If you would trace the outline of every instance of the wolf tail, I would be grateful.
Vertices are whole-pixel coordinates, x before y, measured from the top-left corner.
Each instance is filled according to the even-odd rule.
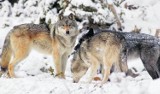
[[[11,59],[11,54],[12,54],[10,40],[10,33],[8,33],[4,42],[4,43],[2,51],[1,58],[0,62],[1,70],[3,70],[7,69],[9,63]]]

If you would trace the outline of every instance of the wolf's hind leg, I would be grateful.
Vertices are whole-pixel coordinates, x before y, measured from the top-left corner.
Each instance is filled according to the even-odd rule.
[[[21,61],[26,58],[28,54],[27,50],[24,51],[24,49],[21,53],[21,50],[20,50],[16,52],[8,67],[9,76],[11,77],[15,77],[14,70],[14,68],[16,65],[17,64]]]
[[[30,43],[29,39],[28,41],[26,37],[20,38],[22,37],[19,38],[13,37],[11,41],[11,45],[13,52],[13,57],[9,65],[8,66],[8,70],[10,78],[11,77],[15,77],[14,70],[14,68],[16,65],[17,64],[28,56],[28,54],[30,51],[30,45],[31,47]]]
[[[103,74],[103,78],[101,84],[102,86],[106,81],[107,83],[108,77],[109,79],[110,71],[112,66],[112,62],[108,61],[105,60],[103,66],[104,71]]]
[[[159,47],[155,47],[153,48],[148,48],[147,50],[145,49],[141,51],[140,57],[144,65],[144,66],[148,72],[149,74],[152,78],[152,79],[156,79],[160,77],[160,71],[159,71],[157,63],[159,58],[159,54],[160,54],[158,50],[159,50]]]

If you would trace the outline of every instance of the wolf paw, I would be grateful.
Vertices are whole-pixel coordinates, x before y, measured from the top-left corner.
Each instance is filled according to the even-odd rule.
[[[0,71],[0,78],[10,78],[8,71],[3,72],[5,71]]]
[[[63,72],[61,72],[57,74],[54,76],[60,78],[65,79],[65,76]]]

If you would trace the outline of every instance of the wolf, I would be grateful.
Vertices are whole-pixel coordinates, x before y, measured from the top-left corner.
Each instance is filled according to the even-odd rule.
[[[95,26],[99,29],[94,29],[94,33],[93,35],[98,32],[107,32],[118,33],[123,36],[125,37],[126,43],[126,47],[127,51],[122,52],[122,53],[127,56],[123,56],[126,58],[128,58],[124,60],[126,60],[126,63],[128,59],[132,58],[140,58],[145,68],[153,80],[154,79],[160,78],[160,39],[154,36],[147,34],[142,33],[128,32],[119,32],[115,30],[102,29],[98,27],[100,26]],[[83,27],[82,29],[85,30],[88,28],[96,28],[91,25],[89,24],[91,23],[86,23]],[[131,75],[132,77],[132,72]],[[93,24],[92,22],[91,24]]]
[[[111,30],[102,30],[98,32],[109,32],[118,33],[125,37],[126,43],[126,47],[127,51],[122,53],[126,53],[125,54],[128,59],[131,57],[132,58],[136,58],[140,57],[141,60],[145,68],[149,74],[152,78],[153,79],[155,79],[160,78],[160,39],[159,39],[154,36],[142,33],[126,32],[118,32]]]
[[[99,66],[101,63],[103,66],[104,71],[103,76],[104,74],[101,84],[102,86],[108,79],[109,74],[110,76],[110,71],[113,65],[114,65],[114,69],[119,72],[122,71],[127,72],[129,66],[125,65],[127,63],[120,63],[124,61],[122,61],[122,56],[124,56],[120,53],[125,50],[125,41],[124,37],[118,34],[110,32],[101,32],[99,33],[98,33],[93,36],[91,35],[94,33],[90,33],[90,35],[93,37],[85,38],[82,43],[82,40],[80,46],[79,43],[77,48],[76,46],[76,50],[73,54],[73,57],[71,61],[71,70],[73,77],[73,82],[77,83],[80,79],[86,72],[89,69],[87,68],[91,68],[91,73],[90,71],[89,77],[87,82],[91,82],[93,78],[96,73]],[[93,31],[93,29],[90,29],[90,31]]]
[[[0,65],[2,69],[8,69],[9,75],[11,77],[16,77],[14,73],[14,67],[20,62],[28,56],[32,49],[34,49],[45,54],[53,55],[56,74],[59,78],[64,78],[64,74],[66,65],[66,63],[68,56],[71,52],[75,44],[76,38],[79,33],[78,28],[78,26],[74,18],[74,16],[75,15],[71,14],[68,16],[59,15],[59,19],[52,27],[50,31],[45,25],[39,24],[24,24],[16,26],[14,26],[12,30],[6,36],[2,52],[1,57]],[[13,57],[12,59],[10,58]]]

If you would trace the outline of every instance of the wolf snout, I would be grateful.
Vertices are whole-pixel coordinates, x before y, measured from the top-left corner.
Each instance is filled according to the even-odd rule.
[[[70,34],[70,32],[68,31],[66,31],[66,34]]]
[[[78,81],[74,80],[73,79],[73,83],[78,83]]]

